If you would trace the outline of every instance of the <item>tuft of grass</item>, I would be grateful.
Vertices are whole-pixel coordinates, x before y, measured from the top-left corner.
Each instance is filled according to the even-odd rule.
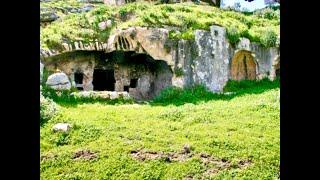
[[[160,92],[158,96],[153,99],[152,103],[155,105],[167,105],[171,104],[178,105],[182,105],[188,103],[198,104],[204,102],[212,100],[229,100],[238,96],[246,94],[252,94],[261,93],[264,91],[272,89],[279,87],[279,79],[272,81],[268,79],[262,79],[264,80],[254,81],[247,80],[239,81],[233,81],[229,80],[224,88],[224,93],[231,92],[232,94],[217,93],[213,93],[207,89],[204,85],[197,85],[183,89],[178,87],[169,87]]]

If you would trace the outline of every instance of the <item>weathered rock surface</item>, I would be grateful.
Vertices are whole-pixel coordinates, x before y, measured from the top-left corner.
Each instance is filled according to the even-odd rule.
[[[62,132],[66,133],[66,132],[70,131],[72,126],[70,124],[66,123],[58,123],[54,125],[52,129],[53,131],[58,132]]]
[[[47,80],[46,84],[53,89],[58,90],[69,90],[71,88],[71,84],[69,80],[67,75],[64,73],[55,73],[51,75],[50,75]]]
[[[41,62],[40,60],[40,84],[42,82],[43,72],[44,66]]]
[[[113,52],[134,52],[137,54],[147,54],[157,61],[162,60],[167,64],[166,70],[155,75],[148,72],[140,72],[137,88],[129,88],[130,96],[139,99],[144,99],[152,96],[149,91],[151,88],[155,92],[171,85],[181,87],[185,87],[197,84],[204,84],[211,92],[221,92],[229,79],[260,79],[266,77],[273,79],[278,68],[273,64],[280,53],[278,47],[266,48],[245,38],[241,38],[239,42],[233,46],[227,41],[226,28],[214,25],[210,27],[210,31],[195,30],[195,40],[175,40],[169,39],[169,30],[162,28],[133,27],[122,30],[117,30],[104,42],[98,42],[84,43],[80,41],[73,42],[72,44],[62,44],[65,48],[62,53],[56,50],[45,50],[41,49],[41,54],[45,59],[48,57],[56,57],[55,55],[63,53],[84,51],[86,52],[90,51],[110,53]],[[93,57],[72,57],[68,59],[63,58],[53,64],[44,64],[49,69],[53,70],[56,65],[73,80],[72,74],[78,71],[84,73],[83,88],[86,91],[92,91],[93,72],[97,64]],[[124,91],[124,86],[129,86],[130,79],[135,79],[139,76],[131,70],[115,70],[115,91]],[[100,28],[105,28],[112,22],[104,21]]]
[[[104,0],[104,3],[108,5],[114,5],[119,6],[127,3],[126,2],[125,0]]]
[[[210,31],[211,32],[198,30],[195,33],[195,40],[197,45],[197,49],[198,55],[194,60],[193,76],[195,84],[205,84],[207,88],[211,91],[216,92],[221,92],[229,77],[229,58],[230,60],[229,50],[230,46],[226,38],[226,29],[222,27],[216,26],[211,26]]]
[[[53,9],[49,8],[41,8],[40,11],[40,22],[51,22],[57,20],[59,17]]]
[[[98,98],[114,100],[115,99],[124,99],[126,100],[131,99],[131,98],[128,92],[124,92],[106,91],[82,91],[78,92],[74,92],[70,95],[80,98]]]
[[[108,40],[106,52],[110,52],[119,50],[124,51],[134,51],[137,53],[145,53],[149,55],[153,58],[157,60],[162,60],[166,61],[169,65],[173,65],[174,63],[172,58],[170,42],[169,37],[169,33],[168,29],[158,28],[132,27],[127,29],[118,31],[111,35]]]

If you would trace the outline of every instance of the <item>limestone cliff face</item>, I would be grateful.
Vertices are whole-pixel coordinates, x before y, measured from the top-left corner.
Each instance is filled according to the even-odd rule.
[[[157,60],[162,60],[166,61],[169,65],[173,65],[172,54],[170,47],[169,33],[167,29],[159,28],[134,27],[133,27],[125,30],[119,30],[109,37],[107,41],[107,45],[106,52],[110,52],[119,50],[124,51],[134,51],[138,53],[145,53],[151,56]]]
[[[90,43],[74,42],[71,44],[63,44],[64,50],[44,50],[42,49],[40,53],[44,63],[47,67],[53,68],[46,59],[61,54],[68,52],[83,51],[91,51],[108,53],[116,51],[128,51],[151,56],[155,60],[161,60],[166,63],[173,74],[172,76],[165,75],[163,79],[161,75],[152,78],[158,78],[159,82],[165,79],[166,83],[159,83],[154,86],[164,88],[163,86],[171,85],[181,87],[187,87],[196,84],[204,84],[211,92],[221,92],[229,79],[239,80],[244,79],[260,79],[266,77],[274,79],[280,63],[280,52],[278,47],[265,48],[255,43],[251,43],[247,38],[241,38],[237,44],[232,45],[228,42],[225,28],[218,26],[211,26],[210,31],[199,30],[195,30],[195,40],[175,40],[169,39],[169,33],[167,29],[159,28],[133,27],[127,29],[115,31],[105,42],[99,42],[95,41]],[[76,69],[80,69],[85,75],[84,77],[90,77],[85,82],[84,90],[92,90],[92,76],[95,65],[93,58],[88,57],[75,61],[71,59],[61,59],[59,63],[55,63],[60,69],[72,78],[72,74]],[[149,80],[145,80],[141,78],[140,82],[149,82]],[[172,79],[168,83],[168,77]]]
[[[222,91],[224,86],[228,80],[230,54],[228,53],[230,48],[228,43],[226,39],[226,31],[224,28],[217,26],[211,26],[210,32],[197,30],[195,33],[195,39],[197,46],[197,51],[198,55],[193,61],[194,66],[193,71],[193,78],[195,83],[200,84],[204,84],[210,91],[218,92]]]

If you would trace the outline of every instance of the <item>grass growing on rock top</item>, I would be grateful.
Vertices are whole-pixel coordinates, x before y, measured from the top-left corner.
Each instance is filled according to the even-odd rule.
[[[197,5],[192,3],[162,4],[157,5],[150,3],[130,3],[117,7],[97,4],[94,9],[87,13],[70,14],[65,16],[45,27],[41,27],[41,47],[59,49],[63,42],[71,42],[78,41],[91,42],[97,39],[104,42],[115,29],[123,29],[135,26],[164,28],[168,28],[170,31],[169,37],[175,39],[194,39],[194,30],[200,29],[209,31],[209,27],[214,24],[226,27],[228,38],[231,43],[236,43],[240,37],[244,37],[248,38],[253,42],[259,43],[267,47],[274,46],[280,33],[280,16],[275,13],[271,15],[267,16],[255,13],[251,14],[246,14],[233,11],[229,11],[206,5]],[[113,23],[112,27],[101,31],[98,27],[98,23],[108,19],[112,19]]]
[[[148,104],[133,104],[111,105],[96,102],[86,103],[70,106],[61,105],[59,114],[41,126],[40,136],[41,174],[41,179],[183,179],[187,177],[201,178],[208,168],[195,156],[182,162],[169,162],[161,159],[140,161],[136,160],[129,154],[133,151],[142,149],[157,152],[181,152],[184,143],[190,145],[192,154],[204,153],[231,163],[230,168],[219,171],[212,177],[216,179],[277,179],[279,174],[280,156],[280,127],[279,80],[272,82],[265,80],[257,82],[230,82],[225,89],[229,92],[238,92],[229,98],[214,97],[200,87],[184,91],[179,90],[172,102],[164,103],[160,99],[166,100],[170,95],[163,93],[158,100]],[[58,133],[51,130],[52,126],[59,122],[70,123],[73,127],[69,133]],[[75,152],[88,151],[95,153],[95,158],[91,159],[79,158],[74,158]],[[236,167],[240,160],[248,160],[252,163],[242,169]],[[206,96],[202,100],[196,101],[192,97]]]

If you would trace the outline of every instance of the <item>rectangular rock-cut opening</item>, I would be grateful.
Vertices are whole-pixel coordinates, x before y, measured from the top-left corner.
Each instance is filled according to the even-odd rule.
[[[76,72],[75,74],[74,72],[74,82],[75,80],[76,88],[79,90],[83,90],[83,73]]]
[[[94,87],[93,90],[98,91],[114,91],[115,89],[115,83],[114,70],[113,70],[95,69],[93,75],[93,81],[92,83]]]
[[[124,86],[124,91],[129,92],[129,86]]]
[[[137,83],[138,79],[130,79],[130,88],[136,88],[137,87]]]

